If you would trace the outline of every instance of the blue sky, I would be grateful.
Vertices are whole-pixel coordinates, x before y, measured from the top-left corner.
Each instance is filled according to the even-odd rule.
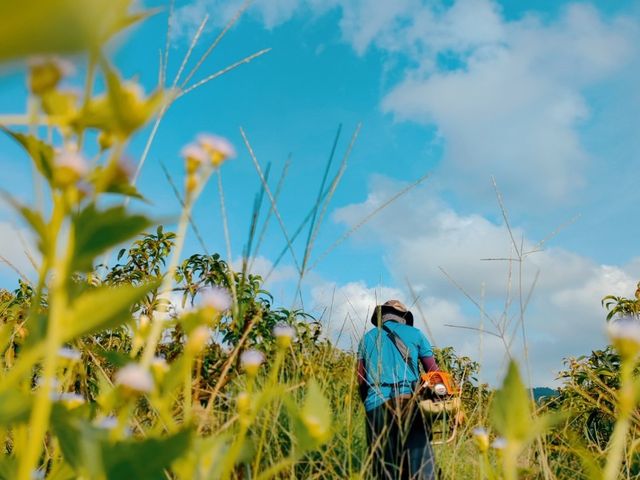
[[[584,353],[605,343],[600,298],[607,293],[630,294],[640,274],[640,258],[635,247],[640,228],[635,211],[640,147],[640,102],[639,7],[633,2],[532,2],[477,0],[434,1],[418,0],[256,0],[203,66],[195,81],[265,47],[272,51],[189,94],[173,106],[162,123],[138,185],[152,203],[152,212],[178,213],[178,206],[159,165],[164,162],[179,183],[183,177],[179,150],[201,131],[224,135],[236,145],[239,154],[222,172],[228,208],[234,260],[242,253],[258,179],[238,130],[243,126],[263,167],[272,162],[272,187],[290,153],[293,160],[278,207],[290,232],[313,204],[336,130],[342,124],[334,171],[359,121],[362,129],[316,245],[315,256],[392,195],[428,171],[430,178],[379,214],[328,256],[310,273],[304,285],[305,307],[323,318],[330,336],[345,328],[340,343],[351,346],[366,327],[367,310],[379,298],[394,296],[412,304],[405,280],[413,284],[434,342],[485,360],[485,379],[494,382],[504,365],[505,349],[495,337],[487,336],[480,352],[478,333],[445,327],[445,323],[479,327],[479,312],[443,274],[440,266],[475,299],[482,299],[498,323],[509,290],[507,262],[486,262],[479,259],[513,254],[491,181],[493,175],[503,195],[516,239],[531,248],[559,226],[578,215],[578,219],[545,244],[546,250],[527,258],[523,275],[526,288],[541,271],[526,318],[535,383],[551,383],[563,357]],[[145,5],[166,7],[114,46],[113,55],[125,77],[137,76],[150,92],[158,77],[158,51],[164,46],[167,15],[166,2],[146,1]],[[197,59],[241,1],[194,0],[177,2],[168,75],[173,78],[197,25],[208,12],[210,19],[193,57]],[[5,173],[2,187],[28,200],[32,197],[30,169],[17,148],[0,138],[0,165]],[[225,253],[217,191],[212,183],[196,207],[195,217],[210,250]],[[7,113],[25,108],[24,74],[13,69],[0,78],[0,102]],[[28,267],[14,234],[15,217],[3,209],[1,253],[28,271]],[[288,256],[269,285],[280,303],[289,306],[296,278]],[[272,220],[258,266],[265,270],[283,246],[283,236]],[[146,142],[148,128],[130,146],[127,153],[136,158]],[[4,268],[0,277],[5,287],[14,284],[13,272]],[[189,252],[199,248],[192,234],[187,243]],[[517,316],[516,297],[507,317]],[[515,340],[513,354],[524,353]],[[485,317],[484,327],[495,329]]]

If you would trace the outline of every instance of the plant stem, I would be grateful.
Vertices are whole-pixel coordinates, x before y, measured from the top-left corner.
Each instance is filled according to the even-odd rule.
[[[179,220],[174,249],[169,266],[166,273],[159,291],[159,297],[165,297],[171,292],[174,279],[181,253],[183,248],[192,208],[196,200],[207,181],[211,173],[209,168],[202,176],[200,184],[196,191],[187,195]],[[153,314],[151,330],[144,349],[141,361],[141,365],[148,368],[152,361],[163,331],[164,319],[160,319]]]
[[[20,456],[18,470],[18,480],[30,480],[33,472],[36,468],[49,422],[49,418],[51,411],[51,392],[57,364],[57,354],[60,347],[61,331],[61,322],[63,321],[67,305],[67,294],[65,286],[67,274],[67,262],[73,250],[72,236],[70,233],[67,245],[67,255],[54,262],[54,272],[50,297],[49,296],[50,306],[47,328],[47,334],[44,345],[45,353],[43,363],[43,381],[37,392],[29,425],[29,441],[26,445],[24,453]],[[54,203],[52,217],[49,227],[52,241],[48,253],[49,258],[56,259],[57,238],[64,219],[65,209],[63,195],[54,195]]]
[[[621,365],[621,385],[618,396],[619,413],[609,445],[609,450],[603,476],[603,480],[615,480],[618,476],[619,471],[622,463],[625,446],[625,441],[630,425],[635,402],[635,395],[633,377],[634,360],[627,358],[623,359]]]

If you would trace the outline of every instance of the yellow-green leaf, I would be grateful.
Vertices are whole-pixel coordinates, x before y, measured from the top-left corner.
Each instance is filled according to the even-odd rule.
[[[151,290],[158,287],[158,282],[151,282],[140,286],[123,285],[115,287],[104,286],[92,290],[88,290],[74,301],[69,312],[65,317],[64,330],[64,342],[70,341],[81,336],[116,326],[123,323],[131,318],[132,306],[141,300]]]

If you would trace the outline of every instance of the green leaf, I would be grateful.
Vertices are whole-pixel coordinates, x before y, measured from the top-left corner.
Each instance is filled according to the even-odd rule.
[[[329,440],[331,436],[331,411],[329,402],[323,393],[315,380],[310,380],[302,408],[298,408],[292,400],[288,396],[285,400],[289,414],[292,427],[297,443],[296,447],[300,453],[315,449]]]
[[[132,306],[140,300],[150,291],[158,287],[159,282],[155,281],[139,286],[124,285],[113,287],[104,286],[85,292],[73,302],[72,306],[65,318],[63,342],[68,342],[76,338],[105,329],[112,328],[123,323],[131,318]]]
[[[0,126],[0,129],[15,140],[25,149],[32,159],[37,170],[50,182],[53,180],[53,164],[54,150],[50,145],[34,136],[11,131],[5,127]]]
[[[97,346],[88,346],[86,347],[98,356],[99,356],[115,367],[120,368],[125,366],[131,362],[131,357],[126,354],[116,350],[107,350],[100,346],[96,345]]]
[[[507,374],[500,389],[496,392],[491,405],[491,418],[494,426],[499,433],[509,441],[522,442],[528,438],[533,427],[530,400],[525,387],[523,384],[515,361],[511,360],[509,365]]]
[[[75,470],[90,478],[101,478],[103,473],[102,460],[102,454],[99,443],[107,441],[108,432],[91,424],[76,412],[71,411],[60,405],[55,405],[52,413],[51,422],[66,462]]]
[[[93,267],[93,261],[96,256],[143,231],[154,223],[144,215],[128,213],[123,206],[117,206],[99,211],[93,203],[86,207],[74,217],[75,235],[75,249],[72,266],[72,270],[83,271],[91,271]]]
[[[39,212],[28,207],[22,204],[5,192],[1,192],[3,197],[22,217],[29,225],[37,237],[37,245],[39,250],[44,254],[46,254],[49,242],[48,241],[49,236],[46,224],[42,216]]]
[[[46,255],[49,244],[49,231],[42,215],[37,211],[23,205],[8,194],[1,195],[5,198],[30,226],[32,231],[36,234],[38,248],[42,254]]]
[[[108,193],[117,194],[134,198],[141,200],[146,201],[144,197],[137,189],[134,185],[127,183],[121,182],[119,183],[113,183],[107,186],[105,192]]]
[[[0,425],[4,426],[27,421],[28,420],[32,404],[32,400],[30,396],[26,396],[18,390],[7,390],[0,394]]]
[[[192,439],[192,430],[184,430],[170,436],[113,442],[108,439],[108,431],[94,426],[77,413],[60,406],[55,406],[52,416],[52,424],[65,459],[75,470],[89,478],[94,478],[121,479],[153,480],[164,478],[162,471],[170,466],[172,462],[189,450]]]
[[[51,470],[47,476],[47,480],[77,480],[77,475],[71,466],[67,462],[59,461],[55,462]]]
[[[154,480],[163,478],[163,471],[182,455],[189,451],[192,440],[192,431],[184,430],[173,435],[160,438],[148,438],[142,441],[130,440],[113,444],[103,443],[102,448],[102,453],[107,479],[119,480],[123,479]]]
[[[24,0],[1,0],[0,5],[0,62],[22,58],[33,55],[61,53],[73,53],[90,50],[95,50],[120,31],[145,18],[145,12],[129,12],[133,0],[29,0],[29,8],[25,8]]]
[[[7,455],[3,455],[0,459],[0,480],[14,480],[17,476],[17,460],[13,457]]]

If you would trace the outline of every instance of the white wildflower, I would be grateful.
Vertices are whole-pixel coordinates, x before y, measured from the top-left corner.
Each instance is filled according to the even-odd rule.
[[[62,393],[51,393],[50,398],[54,401],[63,403],[70,408],[75,408],[85,403],[85,400],[83,396],[75,393],[69,392]]]
[[[205,164],[209,156],[205,150],[200,146],[196,144],[189,144],[182,148],[181,152],[181,156],[185,159],[187,166],[187,171],[191,173],[196,170],[199,166]]]
[[[217,167],[225,160],[228,158],[234,158],[236,154],[235,150],[231,143],[225,138],[209,134],[200,134],[198,137],[198,142],[209,155],[210,160],[213,166]]]
[[[240,357],[241,367],[246,371],[248,375],[252,376],[256,375],[259,369],[260,365],[264,362],[265,358],[263,353],[259,351],[254,349],[250,349],[243,352]]]
[[[81,361],[81,354],[78,350],[71,348],[67,347],[63,347],[58,350],[58,357],[68,360],[73,361]]]
[[[200,304],[206,308],[212,308],[217,312],[225,312],[231,308],[233,300],[227,289],[222,287],[207,287],[200,291]]]
[[[110,430],[116,428],[118,421],[116,417],[111,416],[107,416],[95,422],[95,425],[99,428],[107,430]]]
[[[278,346],[282,348],[288,348],[291,343],[295,337],[296,331],[292,326],[283,322],[279,322],[273,329],[273,334],[276,339]]]
[[[503,437],[498,437],[496,438],[495,438],[491,445],[491,447],[497,450],[504,450],[507,446],[507,440]]]
[[[640,320],[627,316],[609,322],[607,326],[607,330],[612,343],[622,356],[628,358],[634,358],[640,351]]]
[[[485,428],[479,427],[473,428],[472,434],[476,444],[481,452],[486,452],[489,447],[489,437],[488,433]]]
[[[55,181],[58,186],[65,187],[75,183],[81,178],[87,175],[89,168],[87,160],[78,151],[76,145],[68,145],[63,149],[57,151],[54,157],[54,177]]]
[[[152,391],[154,386],[153,378],[150,372],[139,364],[134,363],[130,363],[115,373],[115,384],[120,386],[130,391],[140,393],[148,393]]]
[[[186,345],[186,351],[192,355],[197,355],[204,349],[210,338],[211,333],[207,327],[202,325],[194,329],[189,336],[188,341]]]

